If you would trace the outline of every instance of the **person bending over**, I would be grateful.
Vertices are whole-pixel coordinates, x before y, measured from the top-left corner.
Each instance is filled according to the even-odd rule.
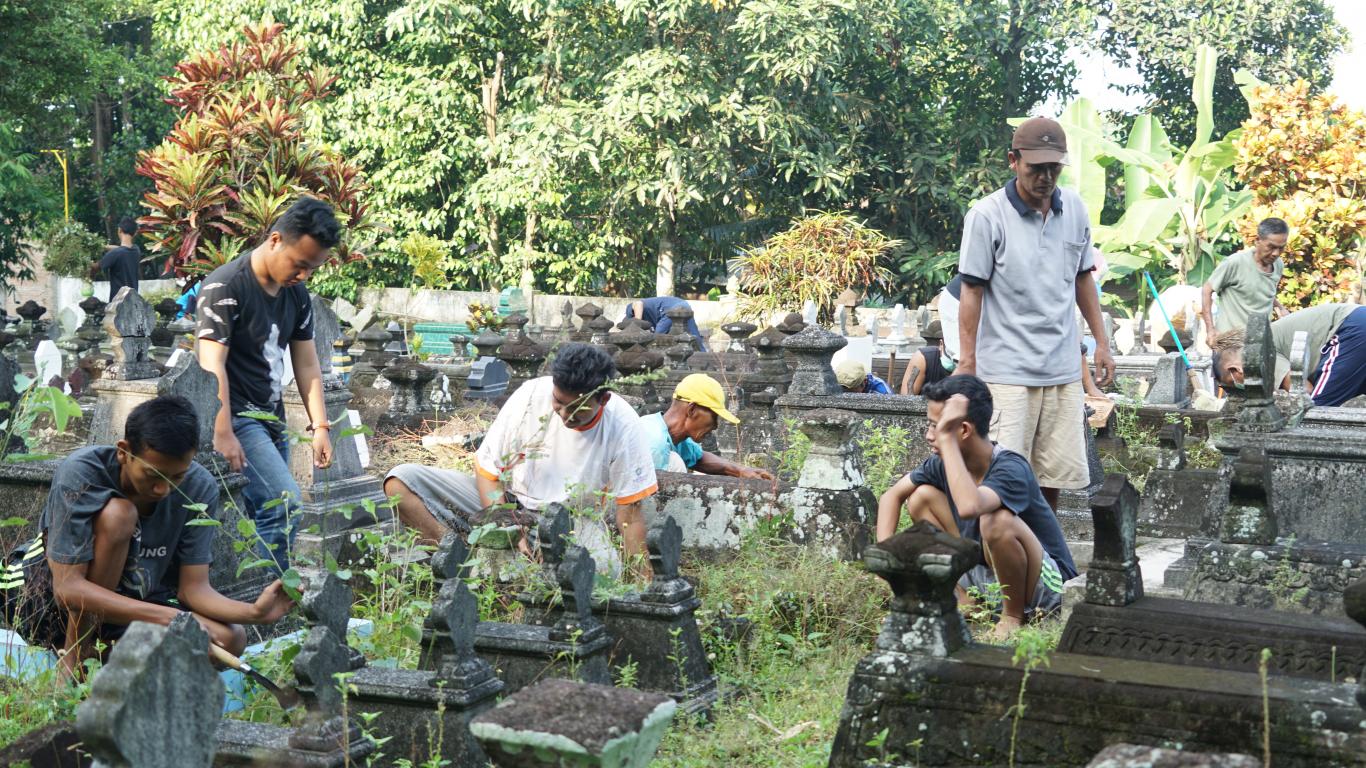
[[[640,319],[650,324],[656,334],[667,334],[671,332],[673,321],[665,314],[671,309],[681,306],[689,306],[685,299],[670,296],[634,299],[627,307],[623,319]],[[705,342],[694,319],[688,319],[686,330],[694,338],[694,342],[698,349],[706,349]]]
[[[885,380],[867,371],[866,367],[859,361],[846,358],[835,367],[836,378],[843,391],[847,393],[880,394],[888,395],[893,394]]]
[[[216,527],[198,522],[216,520],[220,491],[209,470],[194,461],[200,422],[190,403],[180,396],[161,396],[136,406],[127,417],[124,438],[112,446],[88,446],[72,453],[58,465],[40,521],[38,537],[12,554],[4,579],[6,617],[30,643],[60,651],[60,667],[74,676],[85,659],[95,657],[98,643],[113,644],[134,620],[166,625],[179,613],[190,611],[217,645],[239,655],[247,643],[241,624],[272,624],[294,605],[278,579],[266,587],[254,603],[239,602],[220,595],[208,580]]]
[[[284,428],[283,387],[287,347],[297,386],[310,420],[309,431],[315,468],[327,468],[331,462],[330,431],[313,328],[311,299],[304,284],[331,256],[331,250],[340,240],[340,226],[330,205],[316,198],[302,197],[280,216],[262,243],[206,276],[197,303],[197,354],[201,367],[217,376],[221,407],[216,415],[213,444],[235,471],[242,472],[249,481],[242,494],[256,528],[258,554],[282,572],[289,567],[289,545],[297,531],[291,521],[300,503],[300,490],[287,464],[290,447]],[[265,412],[276,419],[257,418],[249,414]]]
[[[723,388],[714,378],[701,373],[685,376],[676,387],[670,407],[665,412],[648,415],[641,419],[655,469],[679,472],[694,471],[705,474],[773,480],[772,474],[766,470],[748,467],[725,459],[702,449],[699,443],[718,428],[720,419],[738,425],[739,419],[726,409]]]
[[[960,374],[925,388],[929,426],[925,436],[933,454],[880,497],[876,536],[879,542],[896,534],[903,505],[914,521],[926,521],[952,536],[962,536],[982,543],[985,562],[961,577],[959,588],[988,591],[997,582],[1004,598],[1000,618],[991,635],[1000,640],[1022,624],[1028,615],[1050,612],[1060,606],[1063,582],[1076,576],[1077,570],[1058,523],[1025,457],[990,442],[987,437],[992,414],[992,395],[986,384],[974,376]]]
[[[616,370],[609,354],[590,344],[572,343],[560,347],[552,363],[552,375],[531,380],[517,389],[497,414],[475,456],[474,475],[410,463],[397,466],[386,477],[384,487],[387,495],[398,498],[398,514],[404,523],[419,532],[422,542],[435,545],[449,530],[467,534],[476,515],[494,504],[509,504],[535,513],[552,503],[562,503],[579,512],[575,521],[577,541],[590,550],[600,567],[617,570],[617,552],[608,546],[605,526],[585,513],[602,503],[616,508],[603,514],[613,513],[627,559],[639,564],[645,556],[645,527],[640,503],[657,491],[654,469],[638,416],[626,401],[606,389]],[[518,546],[526,554],[530,554],[523,536]]]
[[[1280,388],[1289,390],[1289,374],[1294,338],[1298,332],[1305,332],[1308,355],[1305,378],[1313,403],[1318,406],[1340,406],[1353,398],[1366,393],[1366,306],[1354,304],[1325,304],[1294,312],[1270,324],[1272,342],[1276,352],[1276,367],[1274,378]],[[1237,329],[1220,334],[1213,345],[1213,367],[1216,378],[1225,389],[1243,386],[1245,330]]]

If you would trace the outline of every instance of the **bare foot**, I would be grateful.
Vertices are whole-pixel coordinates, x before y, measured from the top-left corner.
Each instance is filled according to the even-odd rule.
[[[1003,642],[1008,639],[1010,635],[1023,626],[1023,621],[1021,618],[1009,616],[1003,613],[1001,617],[987,636],[987,640],[994,642]]]

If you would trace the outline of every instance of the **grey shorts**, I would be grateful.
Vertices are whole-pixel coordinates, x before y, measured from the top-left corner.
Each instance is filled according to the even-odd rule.
[[[1063,580],[1055,560],[1045,550],[1035,590],[1026,609],[1027,615],[1044,615],[1058,610],[1061,605]],[[976,587],[979,591],[991,594],[991,585],[998,583],[994,573],[986,564],[979,564],[959,578],[959,586],[966,590]]]
[[[486,506],[481,502],[474,477],[457,471],[414,464],[403,464],[393,468],[384,479],[397,478],[417,496],[435,519],[458,533],[465,534],[471,530],[470,519]]]

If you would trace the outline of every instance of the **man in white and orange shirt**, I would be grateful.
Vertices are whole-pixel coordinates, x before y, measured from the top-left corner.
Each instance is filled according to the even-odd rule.
[[[627,402],[607,389],[616,371],[610,355],[595,346],[576,343],[559,348],[552,364],[552,375],[528,381],[515,391],[500,410],[475,456],[475,475],[409,463],[393,468],[384,481],[387,495],[399,498],[397,512],[405,524],[419,531],[424,542],[436,544],[447,531],[469,532],[473,516],[492,505],[503,504],[534,512],[558,501],[575,510],[575,541],[589,549],[601,569],[617,572],[620,564],[604,523],[612,511],[627,560],[644,562],[646,530],[640,503],[657,491],[654,466],[640,426],[640,419]],[[524,538],[518,546],[527,552]]]

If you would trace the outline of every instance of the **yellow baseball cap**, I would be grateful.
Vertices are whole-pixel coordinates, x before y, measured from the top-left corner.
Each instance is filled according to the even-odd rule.
[[[690,374],[681,380],[674,391],[674,399],[698,405],[712,411],[729,423],[737,424],[741,421],[725,408],[725,396],[721,385],[714,379],[704,374]]]

